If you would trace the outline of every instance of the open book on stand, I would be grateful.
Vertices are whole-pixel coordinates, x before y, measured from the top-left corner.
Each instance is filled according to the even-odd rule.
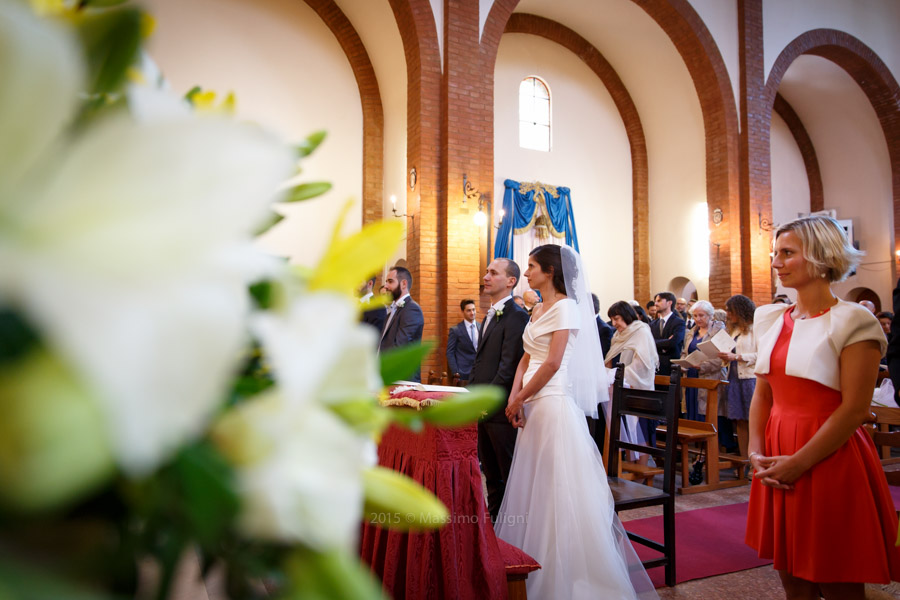
[[[683,359],[672,360],[670,363],[688,368],[692,368],[697,367],[704,362],[717,358],[718,354],[722,352],[730,352],[735,348],[736,343],[732,337],[723,328],[717,334],[707,341],[698,344],[697,349]]]

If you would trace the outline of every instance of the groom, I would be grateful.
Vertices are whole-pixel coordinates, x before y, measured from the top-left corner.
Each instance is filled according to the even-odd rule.
[[[518,364],[523,354],[522,336],[529,318],[527,312],[511,300],[511,294],[519,279],[520,269],[516,263],[506,258],[497,258],[490,263],[483,279],[485,293],[489,295],[492,304],[482,324],[482,331],[472,369],[470,384],[491,384],[503,387],[508,399]],[[478,423],[478,454],[485,477],[488,494],[488,509],[494,522],[497,518],[510,470],[517,432],[505,416],[505,403],[495,412]]]

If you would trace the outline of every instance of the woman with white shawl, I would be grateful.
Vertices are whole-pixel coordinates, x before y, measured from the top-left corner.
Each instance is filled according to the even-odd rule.
[[[607,312],[616,331],[612,337],[610,349],[607,355],[605,364],[607,368],[612,368],[614,361],[625,363],[624,381],[626,386],[634,389],[653,390],[655,374],[659,364],[659,358],[654,339],[649,326],[640,319],[632,305],[622,300],[613,304]],[[629,415],[624,418],[620,436],[622,441],[639,444],[645,444],[644,437],[638,424],[638,417]],[[643,453],[638,460],[641,464],[646,464],[649,456]],[[609,403],[603,405],[606,410],[607,423],[610,417]]]

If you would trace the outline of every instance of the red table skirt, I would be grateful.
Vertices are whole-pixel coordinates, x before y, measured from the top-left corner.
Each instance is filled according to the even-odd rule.
[[[394,532],[371,523],[364,524],[361,539],[361,556],[383,582],[384,590],[394,598],[427,599],[489,599],[507,597],[506,577],[504,564],[485,503],[477,454],[477,431],[475,425],[452,429],[440,429],[428,426],[418,434],[393,426],[384,433],[378,450],[379,464],[405,474],[433,492],[447,507],[451,515],[451,522],[438,530],[421,533]]]

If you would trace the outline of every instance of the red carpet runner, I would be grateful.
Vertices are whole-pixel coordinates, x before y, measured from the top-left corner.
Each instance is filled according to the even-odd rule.
[[[758,558],[755,551],[744,544],[748,503],[735,504],[676,513],[676,583],[744,570],[769,564],[773,561]],[[662,516],[632,520],[622,523],[627,530],[661,542],[663,538],[663,527]],[[655,586],[660,587],[664,585],[664,567],[651,568],[648,573]],[[635,543],[639,557],[644,560],[660,556],[656,552]]]

